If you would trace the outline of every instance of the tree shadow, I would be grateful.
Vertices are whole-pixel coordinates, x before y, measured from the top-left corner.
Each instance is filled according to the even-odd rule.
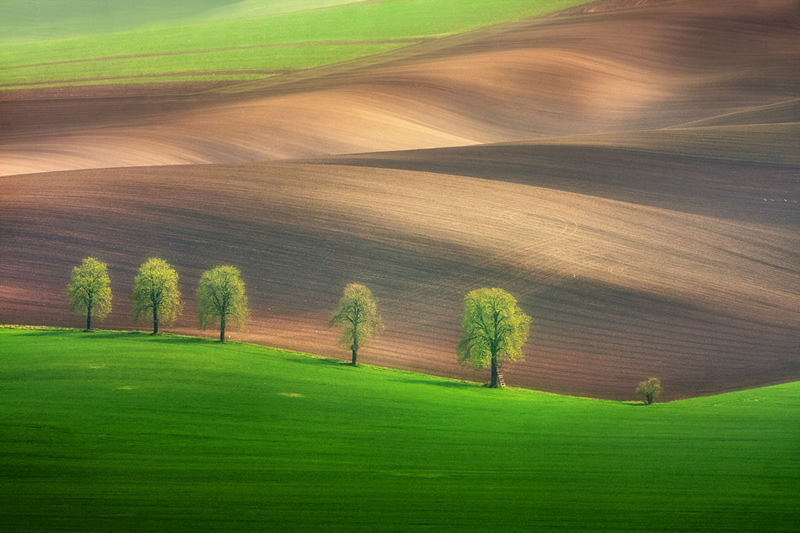
[[[484,388],[480,383],[464,381],[446,380],[428,380],[417,378],[397,378],[392,380],[392,381],[404,383],[434,386],[454,389],[475,388]]]
[[[353,368],[358,368],[351,365],[350,361],[335,358],[302,356],[298,356],[295,358],[291,359],[291,362],[307,365],[318,365],[322,364],[324,365],[341,366]]]
[[[622,404],[631,407],[647,407],[649,405],[640,401],[634,400],[630,400],[632,401],[625,401],[619,402]],[[655,403],[651,404],[648,404],[651,405],[655,405]]]

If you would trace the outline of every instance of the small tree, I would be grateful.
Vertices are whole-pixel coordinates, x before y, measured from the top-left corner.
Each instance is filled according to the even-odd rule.
[[[342,327],[342,335],[340,339],[340,344],[343,348],[352,350],[352,365],[357,366],[357,350],[366,344],[373,335],[380,334],[383,329],[382,321],[377,311],[376,302],[369,288],[360,284],[353,283],[346,286],[337,308],[333,312],[329,322],[329,326]]]
[[[660,379],[655,377],[652,377],[647,380],[640,382],[636,389],[636,393],[641,396],[642,396],[646,405],[652,404],[656,398],[661,394],[662,390]]]
[[[491,370],[490,388],[498,387],[498,373],[503,361],[517,362],[523,359],[522,347],[527,340],[531,319],[518,307],[516,299],[506,291],[498,288],[482,288],[469,292],[465,297],[461,336],[457,349],[458,359],[461,364],[469,365],[478,370],[490,366]]]
[[[172,324],[176,318],[182,314],[183,305],[181,301],[181,295],[178,289],[178,274],[167,262],[158,258],[150,258],[141,266],[135,279],[133,293],[133,317],[135,322],[152,311],[153,329],[153,335],[159,334],[159,323]]]
[[[240,279],[240,271],[232,266],[225,265],[206,271],[201,276],[197,293],[197,315],[200,328],[204,329],[210,324],[219,321],[220,327],[220,342],[225,342],[225,332],[227,324],[231,323],[240,329],[245,325],[249,318],[249,312],[244,282]]]
[[[106,264],[93,257],[88,257],[83,260],[80,266],[74,267],[71,274],[71,282],[67,287],[70,300],[70,310],[79,314],[86,314],[86,331],[91,331],[92,317],[97,316],[99,320],[105,318],[112,310],[112,296]]]

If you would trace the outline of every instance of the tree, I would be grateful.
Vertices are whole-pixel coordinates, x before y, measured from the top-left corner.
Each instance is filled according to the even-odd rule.
[[[461,337],[457,347],[458,360],[461,364],[470,365],[477,370],[491,366],[491,378],[490,387],[494,388],[498,387],[498,374],[504,361],[518,362],[523,359],[522,347],[527,340],[531,318],[520,309],[514,297],[504,290],[497,288],[482,288],[469,292],[465,297]]]
[[[656,397],[660,396],[662,389],[660,379],[656,377],[652,377],[647,380],[640,382],[636,389],[636,393],[644,398],[645,405],[649,405],[653,403]]]
[[[135,280],[132,298],[134,321],[138,320],[151,311],[153,322],[153,335],[158,334],[160,323],[171,324],[176,318],[182,314],[183,305],[178,287],[178,274],[167,262],[158,258],[149,258],[140,268]]]
[[[67,287],[70,300],[70,310],[79,314],[86,313],[86,331],[91,331],[92,319],[93,315],[102,320],[112,311],[112,293],[106,264],[93,257],[88,257],[83,260],[80,266],[74,267],[71,274],[71,282]]]
[[[352,350],[352,365],[357,366],[357,353],[359,348],[365,345],[372,336],[380,334],[383,329],[383,323],[377,311],[377,304],[369,288],[361,284],[353,283],[346,286],[337,308],[333,311],[329,323],[330,327],[342,327],[342,335],[340,339],[340,344],[343,348]]]
[[[245,292],[245,286],[240,277],[240,271],[233,266],[225,265],[204,272],[201,276],[197,293],[197,315],[200,328],[204,329],[210,324],[219,321],[220,327],[220,342],[225,342],[225,332],[227,324],[231,323],[240,329],[245,325],[249,318],[248,302]]]

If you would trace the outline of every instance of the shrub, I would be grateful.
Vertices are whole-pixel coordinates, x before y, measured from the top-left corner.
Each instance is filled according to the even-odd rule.
[[[660,379],[655,377],[652,377],[647,380],[640,382],[636,390],[637,394],[643,397],[645,405],[651,404],[660,394],[662,390]]]

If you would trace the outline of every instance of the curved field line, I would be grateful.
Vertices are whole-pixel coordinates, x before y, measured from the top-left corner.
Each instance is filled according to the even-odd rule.
[[[43,81],[27,82],[0,83],[0,88],[33,87],[46,85],[73,84],[90,84],[94,82],[169,78],[211,78],[203,81],[213,81],[213,76],[239,76],[258,75],[266,77],[300,71],[304,69],[268,69],[262,70],[248,69],[241,70],[213,71],[182,71],[157,74],[139,74],[69,79],[60,79]]]

